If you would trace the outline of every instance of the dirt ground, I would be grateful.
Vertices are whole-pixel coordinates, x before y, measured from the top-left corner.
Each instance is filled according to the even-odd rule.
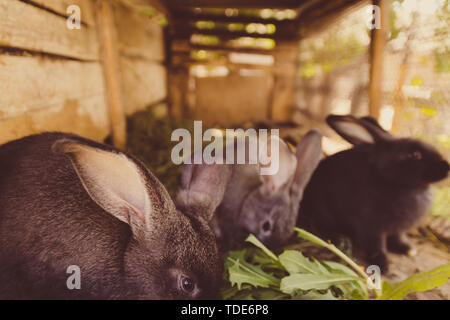
[[[450,255],[449,251],[437,245],[432,241],[425,237],[415,235],[413,236],[409,236],[411,242],[417,252],[415,256],[410,256],[393,254],[389,254],[390,267],[390,271],[385,277],[386,280],[393,283],[403,280],[413,274],[419,272],[431,270],[439,266],[450,262]],[[425,292],[415,293],[408,296],[408,299],[431,300],[450,300],[450,282],[447,282],[446,284],[436,289]]]
[[[408,233],[408,239],[415,252],[415,255],[401,255],[392,253],[388,253],[389,265],[389,272],[383,276],[383,279],[393,284],[401,281],[416,273],[420,272],[429,271],[450,262],[450,221],[447,219],[439,221],[439,229],[430,228],[430,224],[425,224],[418,229],[412,230]],[[339,262],[343,262],[328,250],[317,246],[309,242],[302,241],[284,248],[288,249],[301,250],[307,257],[314,257],[320,260],[333,260]],[[406,299],[411,300],[450,300],[450,281],[444,285],[431,291],[409,294]],[[361,266],[366,265],[363,260],[351,254],[347,245],[341,243],[337,246]]]

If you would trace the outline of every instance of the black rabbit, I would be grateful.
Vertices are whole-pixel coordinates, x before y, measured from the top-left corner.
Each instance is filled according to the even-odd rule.
[[[354,248],[361,251],[367,263],[378,265],[382,271],[387,271],[388,267],[386,249],[393,252],[407,254],[411,248],[403,234],[407,230],[417,225],[426,214],[430,207],[432,196],[429,188],[430,184],[446,178],[450,168],[449,164],[431,145],[409,138],[397,138],[381,128],[375,119],[368,117],[358,119],[352,116],[341,116],[331,115],[326,118],[328,124],[345,139],[354,145],[352,149],[340,152],[323,160],[319,165],[305,191],[301,205],[297,225],[309,229],[335,242],[339,236],[346,236],[351,240]]]

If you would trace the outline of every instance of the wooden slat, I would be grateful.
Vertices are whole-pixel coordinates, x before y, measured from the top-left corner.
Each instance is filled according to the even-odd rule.
[[[324,3],[319,3],[310,7],[301,14],[299,18],[300,22],[300,26],[304,31],[305,29],[307,34],[311,34],[323,30],[327,26],[331,24],[336,20],[343,15],[348,12],[349,9],[355,8],[369,2],[366,0],[340,0],[338,1],[331,1]],[[302,34],[305,35],[305,30]]]
[[[109,131],[109,121],[104,96],[103,77],[101,67],[98,63],[85,63],[74,61],[53,60],[27,56],[0,55],[0,118],[0,142],[8,141],[28,134],[45,131],[56,130],[78,133],[98,140],[105,137]]]
[[[171,116],[177,118],[184,118],[188,117],[188,102],[189,96],[188,92],[189,74],[189,68],[186,66],[182,66],[180,65],[170,69],[168,73],[168,89],[169,111]]]
[[[146,107],[164,99],[167,97],[167,72],[164,66],[160,64],[138,59],[121,58],[120,64],[121,68],[122,91],[124,108],[127,115],[131,114]]]
[[[379,6],[381,18],[381,29],[373,29],[371,34],[370,57],[369,105],[369,110],[370,114],[377,119],[380,115],[383,99],[382,89],[383,77],[383,61],[387,35],[389,26],[388,23],[388,15],[389,5],[387,0],[375,0],[374,4]]]
[[[81,11],[81,21],[91,26],[95,26],[95,21],[93,8],[93,4],[92,0],[29,0],[29,2],[33,4],[33,3],[38,5],[52,10],[58,13],[67,17],[68,16],[67,12],[67,8],[72,5],[76,5],[80,7]]]
[[[169,12],[164,0],[119,0],[122,4],[127,6],[130,7],[148,7],[148,6],[152,7],[158,11],[166,16],[170,16],[171,13]]]
[[[174,37],[186,37],[187,34],[197,33],[202,34],[212,34],[223,35],[229,37],[236,36],[263,37],[277,39],[297,39],[300,35],[300,27],[302,24],[299,18],[294,20],[279,22],[275,25],[277,31],[273,34],[266,34],[248,33],[244,31],[229,31],[225,29],[216,28],[214,29],[198,29],[194,27],[195,21],[186,20],[182,20],[175,22],[171,25],[172,31],[175,34]]]
[[[272,52],[273,50],[256,49],[248,48],[235,48],[224,46],[210,46],[204,45],[190,44],[189,41],[181,39],[174,39],[172,42],[172,52],[189,52],[192,50],[205,50],[217,52],[226,54],[232,52],[254,53],[261,54],[267,54]]]
[[[163,28],[154,20],[150,19],[144,15],[139,13],[135,10],[124,6],[115,6],[114,12],[118,36],[118,46],[121,54],[130,57],[152,60],[163,61],[164,57]]]
[[[275,19],[264,19],[259,17],[255,17],[240,15],[233,16],[219,15],[208,14],[202,13],[197,13],[191,12],[178,9],[173,9],[172,13],[176,18],[176,20],[172,22],[176,23],[188,21],[188,22],[201,20],[204,21],[212,21],[226,23],[253,23],[276,24],[281,23],[285,21],[293,21],[291,20],[286,20],[282,21]]]
[[[98,47],[95,29],[81,26],[81,30],[69,30],[66,26],[66,20],[61,17],[23,2],[10,0],[0,0],[0,46],[47,53],[67,57],[85,60],[98,60]]]
[[[238,37],[264,38],[275,39],[273,40],[282,39],[282,40],[289,39],[296,39],[299,35],[296,33],[285,33],[277,32],[273,34],[268,34],[248,33],[244,31],[232,31],[217,29],[205,29],[201,30],[193,27],[179,25],[175,31],[174,37],[182,39],[189,39],[192,34],[212,35],[217,36],[223,40],[227,40],[234,39]]]
[[[4,117],[13,117],[21,115],[22,113],[58,105],[62,104],[67,99],[75,99],[78,97],[102,96],[104,94],[102,68],[98,63],[82,63],[75,61],[68,61],[44,59],[38,57],[2,55],[0,57],[0,96],[0,110],[2,110],[2,115],[0,119]]]
[[[257,76],[243,77],[236,74],[231,74],[225,77],[196,78],[196,102],[191,114],[192,119],[199,119],[204,121],[205,125],[222,125],[226,127],[232,125],[241,124],[250,121],[261,121],[266,120],[268,112],[270,99],[273,83],[273,77],[269,74],[265,76]]]
[[[190,44],[189,41],[183,40],[174,40],[172,43],[172,50],[174,54],[184,53],[187,54],[193,50],[202,50],[211,51],[223,54],[228,54],[232,52],[247,53],[266,54],[273,55],[276,60],[284,61],[287,62],[296,60],[298,55],[297,49],[299,44],[295,41],[278,42],[275,49],[269,50],[260,49],[242,48],[235,48],[223,46],[214,46],[198,45]]]
[[[165,2],[169,6],[174,8],[187,7],[198,7],[221,8],[296,8],[312,0],[166,0]]]
[[[117,33],[112,3],[106,0],[98,0],[96,3],[96,10],[97,28],[100,47],[100,55],[102,63],[105,82],[106,94],[111,125],[113,142],[115,147],[124,149],[126,145],[126,120],[123,106],[119,68],[119,55],[117,45]]]
[[[225,66],[231,70],[235,71],[239,71],[241,69],[264,70],[270,72],[275,75],[284,76],[290,76],[294,73],[294,76],[298,67],[294,60],[286,60],[281,62],[277,62],[276,65],[271,66],[267,65],[262,65],[246,63],[235,63],[230,61],[228,55],[220,59],[201,61],[191,59],[189,54],[185,53],[176,53],[172,58],[172,67],[178,68],[183,66],[187,68],[192,65],[219,66]]]

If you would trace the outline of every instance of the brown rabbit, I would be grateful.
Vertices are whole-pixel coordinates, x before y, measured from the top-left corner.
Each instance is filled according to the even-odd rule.
[[[120,150],[69,134],[59,133],[46,133],[27,137],[0,146],[0,299],[177,299],[216,298],[221,272],[221,265],[213,233],[208,224],[215,209],[214,204],[205,199],[196,203],[196,212],[181,212],[177,210],[164,187],[138,160]],[[80,271],[80,288],[69,289],[66,282],[70,275],[67,271],[69,266],[78,266]]]

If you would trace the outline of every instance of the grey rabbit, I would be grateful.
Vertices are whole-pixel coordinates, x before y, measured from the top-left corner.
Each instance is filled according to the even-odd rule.
[[[315,130],[310,130],[298,144],[295,155],[283,141],[279,138],[279,171],[273,175],[260,175],[259,168],[261,164],[216,164],[212,165],[202,164],[188,164],[183,168],[182,179],[182,187],[178,194],[176,203],[182,207],[190,207],[187,199],[189,194],[195,194],[200,198],[203,192],[198,192],[190,182],[193,177],[203,177],[198,179],[203,181],[202,191],[209,187],[212,192],[218,192],[223,195],[217,208],[212,224],[222,249],[236,249],[244,245],[244,240],[249,234],[253,234],[266,245],[272,248],[278,247],[285,243],[293,234],[297,218],[299,205],[305,187],[322,156],[321,141],[321,134]],[[217,181],[212,180],[211,175],[216,176],[221,175],[223,180]]]
[[[0,152],[0,299],[199,299],[217,298],[221,272],[221,264],[214,235],[208,224],[215,209],[214,204],[205,200],[196,204],[196,212],[179,212],[164,187],[137,159],[117,149],[70,134],[58,133],[44,133],[27,137],[2,145]],[[71,273],[67,273],[69,266],[79,266],[80,288],[69,290],[67,283]]]
[[[351,240],[354,248],[362,254],[367,263],[378,265],[383,272],[388,271],[388,262],[386,250],[402,254],[408,253],[411,247],[405,238],[404,232],[417,225],[429,210],[432,198],[429,187],[431,183],[447,178],[450,166],[432,145],[410,138],[398,138],[385,131],[373,117],[356,118],[350,115],[346,116],[329,115],[326,122],[340,135],[355,147],[325,158],[319,165],[305,191],[298,219],[298,225],[336,242],[340,236],[346,236]]]

